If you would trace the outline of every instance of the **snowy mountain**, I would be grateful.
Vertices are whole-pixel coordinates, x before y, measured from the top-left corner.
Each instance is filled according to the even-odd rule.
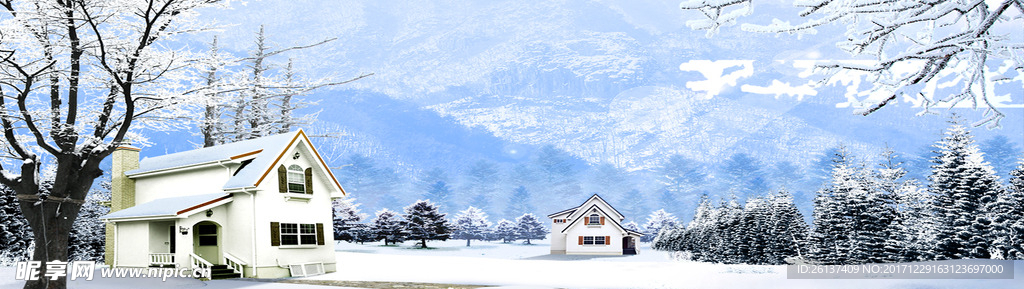
[[[278,1],[264,0],[236,6],[233,10],[204,13],[207,20],[234,25],[204,36],[219,35],[226,50],[242,53],[251,47],[255,26],[265,24],[268,37],[279,46],[305,44],[336,37],[329,45],[287,54],[306,75],[345,78],[372,71],[376,75],[336,89],[319,92],[310,97],[320,101],[322,126],[332,126],[344,132],[336,155],[356,153],[373,156],[414,172],[438,166],[456,171],[477,158],[513,163],[529,157],[523,152],[549,143],[593,164],[608,163],[632,171],[654,169],[673,153],[712,164],[742,151],[768,163],[784,159],[806,166],[828,148],[845,143],[856,155],[871,158],[888,145],[912,155],[935,140],[945,124],[946,117],[912,116],[920,111],[905,102],[867,117],[854,116],[850,107],[840,107],[856,102],[860,78],[832,86],[809,88],[798,61],[850,57],[832,46],[842,35],[837,27],[822,27],[817,35],[792,36],[747,33],[733,27],[724,29],[712,39],[685,26],[686,20],[699,16],[678,9],[678,1],[577,0],[557,1],[406,1],[400,4],[376,1]],[[978,132],[982,139],[993,134],[1010,135],[1013,142],[1024,143],[1021,109],[1008,109],[1003,129]],[[786,3],[759,4],[749,21],[767,23],[773,18],[795,15]],[[957,109],[972,118],[979,112]],[[191,39],[196,45],[209,39]]]

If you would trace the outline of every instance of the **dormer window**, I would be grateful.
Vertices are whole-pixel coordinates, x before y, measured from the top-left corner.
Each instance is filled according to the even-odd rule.
[[[298,165],[293,164],[286,167],[283,164],[278,167],[278,185],[280,193],[290,193],[289,196],[296,196],[291,194],[303,194],[308,195],[313,194],[313,184],[312,179],[313,175],[312,168],[304,168]]]
[[[297,165],[291,165],[288,167],[287,178],[288,193],[297,193],[302,194],[306,193],[305,184],[306,186],[305,176],[303,168]]]

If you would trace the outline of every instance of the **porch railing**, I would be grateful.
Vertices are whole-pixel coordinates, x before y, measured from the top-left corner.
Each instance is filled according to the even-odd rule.
[[[233,269],[234,273],[243,274],[244,276],[244,266],[247,264],[236,257],[227,253],[223,253],[225,264],[229,267]]]
[[[174,253],[149,253],[149,261],[150,265],[175,265],[174,258]]]
[[[209,262],[193,253],[189,253],[190,259],[191,268],[200,268],[207,269],[213,266],[212,263]]]

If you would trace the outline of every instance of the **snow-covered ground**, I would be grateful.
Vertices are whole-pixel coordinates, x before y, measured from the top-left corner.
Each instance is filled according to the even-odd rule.
[[[552,288],[754,288],[1018,288],[1024,288],[1024,262],[1015,262],[1016,280],[787,280],[785,266],[724,265],[690,262],[672,261],[668,253],[642,248],[641,255],[604,257],[546,256],[548,249],[546,241],[532,246],[483,242],[466,249],[464,241],[430,242],[435,249],[415,249],[408,243],[395,247],[384,247],[377,244],[372,245],[342,244],[338,246],[337,257],[340,265],[339,272],[306,278],[322,280],[423,282],[479,285]]]
[[[340,271],[324,275],[293,279],[299,282],[311,282],[323,280],[411,282],[476,285],[512,288],[851,288],[935,289],[946,288],[1024,288],[1024,261],[1015,262],[1015,280],[787,280],[784,266],[723,265],[689,262],[673,261],[667,253],[642,247],[640,255],[607,257],[548,255],[548,242],[536,240],[533,245],[473,241],[472,247],[465,247],[465,241],[453,240],[444,242],[429,242],[430,249],[417,249],[412,242],[391,246],[381,246],[379,242],[371,244],[354,244],[344,243],[336,245]],[[148,289],[179,288],[211,288],[220,289],[249,288],[263,289],[272,288],[344,288],[338,287],[229,280],[202,281],[185,278],[176,278],[163,281],[156,279],[98,279],[91,281],[75,281],[69,288],[144,288]],[[15,267],[0,268],[0,288],[20,288],[23,283],[14,279]]]

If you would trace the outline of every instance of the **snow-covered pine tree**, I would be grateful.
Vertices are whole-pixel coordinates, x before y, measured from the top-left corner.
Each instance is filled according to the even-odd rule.
[[[855,235],[852,219],[860,213],[853,211],[850,204],[852,196],[865,194],[862,180],[858,169],[851,164],[844,147],[836,151],[833,159],[831,179],[827,185],[817,191],[814,201],[813,224],[813,230],[810,237],[810,252],[811,258],[822,264],[846,264],[850,262],[850,251],[856,249],[853,242]]]
[[[672,214],[667,212],[663,209],[658,210],[653,212],[648,216],[647,221],[644,225],[644,235],[641,239],[642,242],[652,242],[656,238],[663,229],[667,229],[675,227],[678,222],[677,218]]]
[[[882,154],[883,160],[880,164],[875,176],[877,188],[886,197],[885,202],[892,202],[893,218],[886,230],[882,235],[886,236],[884,256],[879,260],[885,262],[910,262],[927,260],[931,259],[929,251],[930,244],[933,231],[930,215],[933,209],[930,196],[922,188],[917,180],[906,178],[907,172],[893,150],[887,148]]]
[[[534,208],[532,202],[531,194],[525,186],[517,186],[512,192],[509,198],[509,201],[505,211],[505,216],[509,218],[513,218],[524,214],[533,212]]]
[[[1009,202],[1017,204],[1012,208],[1016,212],[1014,215],[1017,219],[1010,227],[1010,236],[1008,244],[1009,249],[1004,257],[1007,259],[1024,260],[1024,155],[1019,159],[1017,168],[1010,172],[1009,188],[1007,189],[1009,193],[1008,196]]]
[[[78,217],[73,224],[68,242],[69,246],[69,260],[78,261],[93,261],[102,262],[104,259],[105,247],[105,233],[106,225],[98,218],[109,213],[109,208],[100,204],[111,200],[109,179],[100,182],[100,188],[95,190],[87,196],[86,202],[81,209]]]
[[[794,257],[806,258],[806,246],[808,234],[808,227],[802,215],[796,206],[793,200],[793,196],[786,190],[780,190],[780,191],[768,197],[771,213],[768,223],[767,235],[769,239],[767,243],[767,256],[765,260],[765,264],[771,264],[775,265],[786,264],[787,258]]]
[[[384,208],[376,212],[375,217],[371,222],[369,230],[373,235],[373,240],[383,240],[385,245],[398,243],[405,241],[408,235],[402,222],[402,221],[396,212]]]
[[[622,196],[616,203],[617,207],[624,215],[631,217],[639,217],[650,212],[646,204],[646,199],[639,189],[632,189],[625,192]]]
[[[511,221],[505,219],[501,219],[495,226],[492,230],[493,234],[493,238],[497,240],[502,240],[503,243],[507,243],[515,241],[519,238],[516,232],[516,225]]]
[[[547,228],[541,223],[537,217],[530,213],[526,213],[516,219],[515,230],[518,239],[522,239],[525,240],[525,244],[531,244],[531,239],[541,240],[545,239],[548,232]]]
[[[467,202],[467,206],[473,206],[481,210],[486,210],[490,207],[491,197],[497,189],[497,185],[499,182],[500,174],[496,165],[489,161],[483,160],[479,160],[472,165],[466,172],[460,194],[468,197]]]
[[[488,233],[488,229],[492,225],[487,219],[486,213],[474,207],[470,206],[465,210],[459,212],[453,224],[453,229],[452,239],[462,239],[466,240],[466,246],[470,247],[470,241],[475,239],[480,240],[485,239]]]
[[[770,206],[763,197],[753,197],[748,199],[741,213],[737,230],[733,231],[732,238],[738,241],[735,244],[738,251],[738,257],[733,263],[750,264],[768,264],[768,258],[772,253],[768,252],[768,245],[773,240],[770,240],[768,223],[770,216],[771,210]]]
[[[900,185],[900,179],[906,173],[898,168],[898,163],[894,160],[895,152],[888,148],[882,153],[884,161],[880,169],[873,172],[858,166],[857,177],[862,183],[862,191],[852,190],[848,200],[853,214],[854,243],[858,250],[851,252],[851,262],[856,264],[892,262],[896,253],[890,245],[891,234],[895,234],[892,223],[897,219],[896,202],[896,195]]]
[[[405,208],[402,223],[408,235],[408,239],[419,241],[421,248],[427,248],[427,241],[432,240],[438,240],[443,241],[451,238],[451,227],[446,218],[447,213],[442,213],[439,208],[428,200],[419,200]]]
[[[957,120],[953,120],[941,140],[935,144],[937,156],[933,159],[932,173],[929,177],[930,182],[929,191],[936,196],[935,203],[936,244],[935,251],[937,259],[989,258],[991,216],[985,210],[997,200],[999,194],[998,179],[991,167],[984,159],[970,132]]]
[[[1016,169],[1009,172],[1010,179],[1007,187],[1000,190],[996,201],[990,204],[987,209],[989,215],[992,222],[989,239],[991,241],[990,250],[992,259],[1024,259],[1024,178],[1024,159],[1021,159]]]
[[[718,214],[714,217],[716,221],[710,237],[713,246],[713,250],[709,252],[706,256],[710,262],[733,264],[740,263],[742,258],[737,243],[741,241],[737,237],[743,209],[737,200],[737,195],[730,195],[729,200],[720,204],[716,211]]]
[[[344,198],[333,201],[333,226],[336,241],[358,242],[361,238],[360,234],[366,232],[361,227],[359,223],[368,216],[360,212],[358,208],[360,204],[355,203],[355,199],[350,197],[344,197]]]
[[[13,266],[15,262],[28,260],[30,252],[30,248],[33,247],[32,231],[24,217],[22,215],[14,191],[3,185],[0,185],[0,266]]]

